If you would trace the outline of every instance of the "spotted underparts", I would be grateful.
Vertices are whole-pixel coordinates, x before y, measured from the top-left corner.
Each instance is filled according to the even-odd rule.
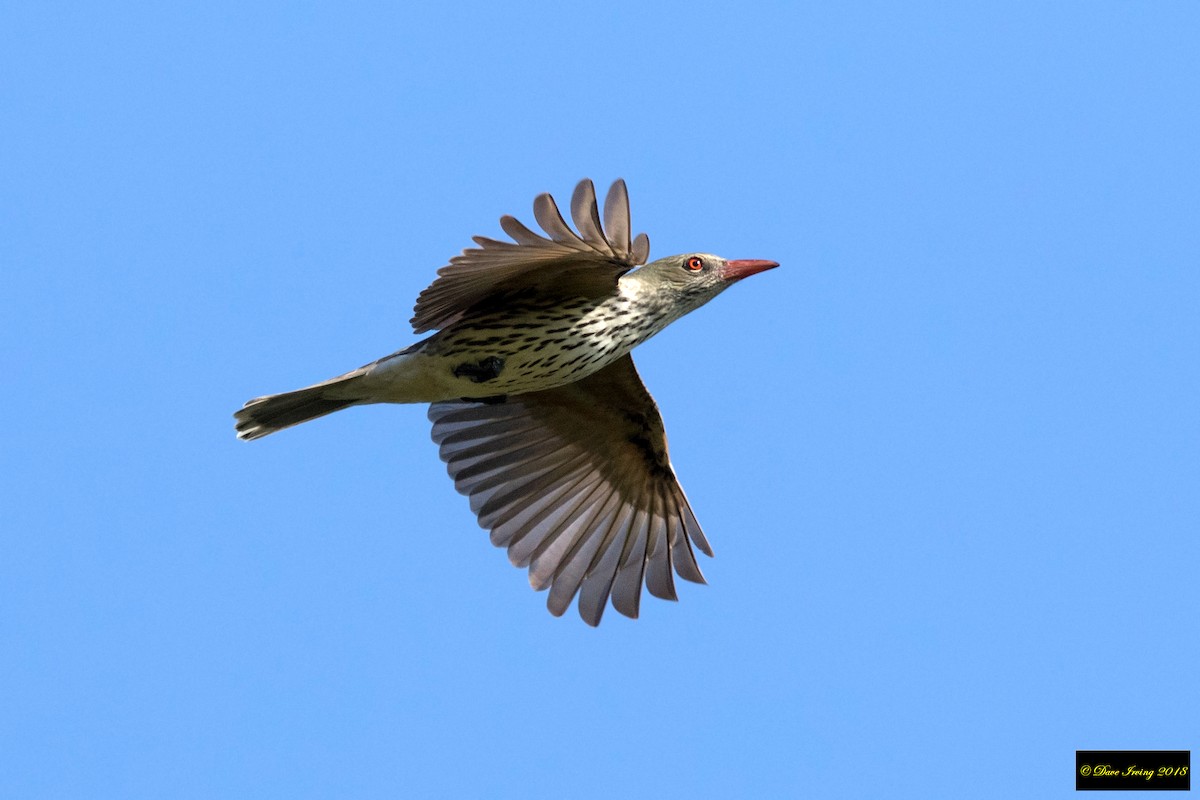
[[[476,383],[483,383],[494,379],[500,375],[504,366],[504,359],[495,356],[491,356],[474,363],[466,362],[453,367],[452,372],[455,377],[465,377]]]

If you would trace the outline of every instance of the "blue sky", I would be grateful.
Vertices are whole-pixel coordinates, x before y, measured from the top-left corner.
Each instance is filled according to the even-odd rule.
[[[11,797],[1008,797],[1070,797],[1074,749],[1197,748],[1200,702],[1196,689],[1200,476],[1200,5],[1188,2],[706,4],[17,4],[0,11],[0,265],[0,357],[6,378],[0,578],[0,795]],[[230,414],[248,398],[322,380],[409,344],[411,303],[440,265],[509,212],[529,222],[532,197],[549,190],[564,200],[581,177],[628,180],[635,229],[650,233],[653,256],[696,250],[781,261],[641,347],[635,358],[666,419],[674,463],[718,556],[701,562],[710,586],[682,585],[679,604],[646,599],[637,622],[611,612],[595,631],[571,613],[557,620],[476,523],[437,459],[422,406],[355,409],[251,444],[234,439]]]

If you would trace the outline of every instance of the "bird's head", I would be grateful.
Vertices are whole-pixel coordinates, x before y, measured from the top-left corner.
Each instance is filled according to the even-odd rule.
[[[641,292],[656,297],[658,301],[673,307],[672,317],[676,318],[700,307],[724,290],[741,279],[779,266],[777,262],[766,260],[728,260],[715,255],[702,253],[690,253],[662,258],[647,264],[629,276],[636,278]]]

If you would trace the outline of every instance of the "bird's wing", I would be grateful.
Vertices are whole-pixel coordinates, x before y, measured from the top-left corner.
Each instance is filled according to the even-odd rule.
[[[661,416],[635,369],[629,355],[578,382],[558,388],[512,396],[499,403],[452,401],[431,404],[432,434],[458,490],[467,496],[482,528],[490,529],[493,544],[507,548],[513,565],[529,568],[530,582],[537,591],[550,587],[548,609],[560,616],[579,593],[578,611],[586,622],[597,626],[611,593],[613,607],[626,616],[637,618],[642,582],[654,596],[676,600],[671,568],[683,579],[704,583],[691,546],[713,555],[670,464]]]
[[[648,260],[649,242],[644,232],[631,240],[628,194],[623,180],[615,181],[605,200],[603,227],[592,182],[586,179],[579,183],[572,197],[571,214],[579,233],[574,232],[565,221],[550,194],[539,195],[534,202],[534,216],[549,238],[537,234],[509,215],[501,218],[501,226],[514,243],[476,236],[477,248],[469,248],[438,270],[439,277],[418,296],[412,321],[416,333],[440,329],[456,321],[468,310],[499,294],[527,288],[550,288],[569,284],[574,291],[600,293],[611,291],[619,275]]]

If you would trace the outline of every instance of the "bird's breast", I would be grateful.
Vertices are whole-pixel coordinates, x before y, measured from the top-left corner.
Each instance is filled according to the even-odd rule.
[[[548,389],[577,381],[615,361],[661,328],[639,310],[631,298],[621,295],[598,300],[581,298],[550,299],[540,298],[465,318],[431,337],[422,348],[423,355],[439,360],[447,391],[453,397],[487,397]]]

